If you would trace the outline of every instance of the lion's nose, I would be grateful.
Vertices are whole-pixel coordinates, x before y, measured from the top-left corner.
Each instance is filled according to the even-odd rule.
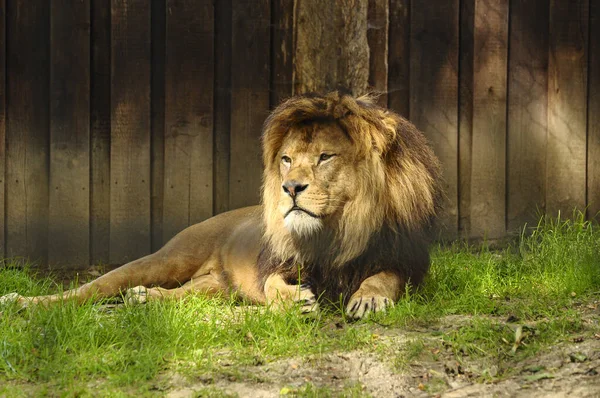
[[[308,184],[303,184],[295,180],[290,180],[285,182],[282,186],[285,193],[286,192],[292,198],[296,196],[301,192],[305,190],[308,186]]]

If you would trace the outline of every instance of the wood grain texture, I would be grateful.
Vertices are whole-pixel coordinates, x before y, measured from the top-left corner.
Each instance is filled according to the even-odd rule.
[[[50,171],[48,247],[48,261],[53,267],[70,268],[86,268],[90,262],[90,209],[89,205],[90,171],[89,154],[90,136],[90,2],[86,0],[74,3],[66,0],[56,0],[51,3],[50,61]]]
[[[475,0],[461,0],[460,23],[459,94],[459,110],[458,185],[458,204],[459,208],[458,233],[461,238],[470,238],[471,206],[471,183],[472,161],[473,107],[473,71],[474,49],[474,18]]]
[[[412,122],[423,131],[430,141],[436,154],[442,163],[444,180],[445,200],[443,204],[444,211],[439,218],[440,237],[451,238],[457,236],[458,220],[458,193],[457,189],[458,173],[458,39],[459,13],[459,2],[455,0],[448,1],[437,0],[428,2],[411,2],[410,84],[410,117]]]
[[[506,160],[506,114],[507,80],[508,30],[508,0],[476,0],[474,12],[474,48],[476,52],[473,69],[473,124],[472,147],[471,192],[471,235],[477,237],[498,238],[504,236],[506,228],[505,224],[506,192],[505,170]]]
[[[325,92],[342,88],[356,95],[362,95],[367,91],[369,72],[369,49],[367,39],[367,22],[368,0],[345,0],[341,2],[335,2],[315,0],[297,0],[295,10],[294,93]]]
[[[554,215],[560,213],[566,217],[570,216],[575,208],[584,210],[586,197],[586,165],[587,85],[588,37],[588,0],[559,1],[553,0],[550,4],[550,47],[548,97],[548,130],[546,190],[547,214]]]
[[[271,17],[272,21],[271,40],[271,94],[270,103],[272,109],[284,100],[292,95],[293,87],[293,22],[294,0],[272,0]]]
[[[533,0],[525,2],[515,2],[511,4],[510,14],[509,77],[507,156],[507,229],[514,232],[526,224],[532,226],[536,224],[540,213],[545,209],[546,181],[546,158],[548,118],[548,39],[549,3],[545,0]]]
[[[5,235],[5,191],[6,177],[5,173],[6,155],[5,147],[6,133],[6,46],[6,4],[5,0],[0,0],[0,258],[5,257],[5,248],[6,244]]]
[[[389,26],[388,69],[388,107],[406,118],[410,117],[409,113],[410,63],[410,0],[391,0],[389,8]]]
[[[110,97],[111,43],[110,34],[111,12],[109,0],[91,2],[91,60],[90,125],[90,162],[91,172],[90,195],[90,242],[91,264],[101,264],[109,264],[110,224],[110,175],[111,115]]]
[[[269,81],[270,9],[268,0],[241,0],[233,3],[232,26],[232,34],[231,119],[229,191],[229,205],[232,209],[259,203],[259,197],[262,174],[262,167],[260,141],[261,128],[269,110]]]
[[[215,61],[214,76],[215,80],[214,103],[214,146],[213,157],[214,161],[213,194],[213,211],[215,215],[230,209],[229,202],[230,139],[231,125],[230,111],[231,107],[231,73],[232,7],[231,0],[222,0],[215,3]]]
[[[379,94],[378,103],[382,106],[387,106],[388,100],[388,45],[389,23],[389,4],[388,0],[369,0],[368,4],[367,23],[367,38],[369,49],[369,87]]]
[[[49,80],[49,2],[32,2],[24,0],[11,1],[7,16],[7,29],[8,34],[7,57],[7,138],[6,171],[7,175],[6,192],[6,200],[7,256],[22,256],[43,264],[47,263],[48,217],[48,186]]]
[[[163,232],[164,179],[165,133],[165,73],[166,51],[166,18],[167,10],[165,1],[153,1],[151,11],[151,236],[151,251],[156,251],[164,245]]]
[[[270,109],[292,93],[297,23],[332,25],[356,13],[367,16],[361,38],[350,43],[355,47],[366,36],[366,53],[352,52],[368,63],[370,84],[384,92],[387,77],[387,105],[423,129],[443,163],[447,199],[444,205],[442,238],[503,236],[502,223],[510,234],[537,221],[539,211],[571,217],[573,208],[587,208],[588,219],[600,212],[600,0],[549,1],[510,1],[506,33],[506,1],[458,0],[425,2],[414,0],[343,0],[352,7],[330,11],[335,2],[311,0],[167,0],[163,1],[119,0],[34,2],[21,0],[0,0],[0,256],[22,256],[58,267],[80,267],[93,263],[121,263],[155,250],[180,229],[215,213],[258,202],[261,180],[260,129]],[[342,58],[320,49],[316,56],[305,56],[305,62],[333,65]],[[336,65],[326,68],[329,81],[345,70]],[[324,49],[325,38],[304,34]],[[308,4],[319,12],[293,13]],[[335,11],[339,18],[325,18]]]
[[[111,24],[111,187],[110,228],[110,263],[123,263],[148,254],[151,247],[150,220],[150,81],[150,4],[142,0],[112,0],[111,7],[112,18]]]
[[[600,1],[596,0],[590,0],[590,33],[589,62],[588,111],[588,127],[587,184],[587,215],[589,219],[594,218],[600,222]]]
[[[167,5],[166,33],[165,96],[165,150],[163,228],[163,238],[165,242],[189,225],[200,222],[212,216],[213,208],[213,80],[213,64],[214,12],[211,0],[168,0]]]

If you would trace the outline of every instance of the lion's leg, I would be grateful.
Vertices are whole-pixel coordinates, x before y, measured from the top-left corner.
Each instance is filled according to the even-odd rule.
[[[309,287],[302,285],[288,285],[280,274],[272,274],[267,279],[264,287],[264,291],[267,304],[275,307],[276,308],[282,308],[289,304],[299,303],[303,312],[310,312],[318,310],[318,304],[315,296]]]
[[[148,288],[143,286],[137,286],[126,291],[125,300],[128,304],[143,303],[152,300],[161,300],[169,298],[177,299],[183,297],[188,294],[202,294],[208,296],[215,296],[227,293],[229,289],[227,285],[222,278],[218,278],[211,274],[207,274],[196,278],[194,278],[178,288],[168,289],[157,287]]]
[[[80,287],[66,291],[60,294],[49,295],[45,296],[26,297],[13,293],[0,298],[0,304],[3,302],[15,302],[21,307],[26,307],[31,304],[48,304],[59,301],[68,300],[76,300],[80,303],[90,299],[99,299],[117,296],[123,291],[132,286],[143,285],[149,286],[154,284],[159,285],[170,282],[177,282],[176,280],[172,281],[165,279],[164,275],[171,274],[185,282],[185,275],[180,275],[175,272],[168,272],[170,267],[158,254],[153,254],[131,262],[124,265]]]
[[[385,311],[387,307],[391,306],[398,298],[406,282],[400,276],[392,272],[380,272],[364,280],[357,291],[352,295],[347,305],[346,310],[347,315],[356,319],[362,318],[373,312]]]

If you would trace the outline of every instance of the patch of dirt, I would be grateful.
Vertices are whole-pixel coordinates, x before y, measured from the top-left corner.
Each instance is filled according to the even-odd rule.
[[[507,396],[516,397],[600,397],[600,340],[591,339],[579,343],[571,342],[554,347],[551,351],[515,364],[510,377],[491,383],[479,383],[469,380],[468,376],[460,380],[457,374],[469,373],[469,365],[461,372],[456,372],[452,369],[444,375],[450,388],[441,395],[448,398],[461,397]]]
[[[359,351],[331,353],[302,359],[294,358],[240,368],[235,371],[240,377],[216,376],[204,382],[180,384],[181,379],[171,385],[186,386],[169,390],[169,397],[178,398],[197,396],[198,392],[210,387],[229,395],[244,397],[278,397],[282,395],[295,396],[308,386],[327,389],[334,396],[340,396],[350,387],[366,396],[381,397],[445,397],[449,398],[468,397],[566,397],[571,398],[600,397],[600,335],[590,330],[597,330],[600,315],[596,311],[585,315],[586,322],[594,327],[579,335],[570,337],[532,357],[519,361],[508,358],[498,365],[484,356],[473,358],[466,356],[457,359],[450,349],[443,349],[440,334],[469,323],[469,317],[448,317],[435,327],[409,331],[390,329],[375,330],[377,337],[377,347],[371,352]],[[425,354],[399,365],[397,359],[405,359],[407,343],[419,338],[439,344],[426,345]]]

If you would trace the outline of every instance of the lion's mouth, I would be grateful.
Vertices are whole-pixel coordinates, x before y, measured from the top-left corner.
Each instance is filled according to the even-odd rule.
[[[289,209],[284,216],[284,218],[285,218],[293,212],[295,211],[299,211],[305,213],[310,216],[314,218],[321,218],[320,216],[304,208],[295,205]]]

